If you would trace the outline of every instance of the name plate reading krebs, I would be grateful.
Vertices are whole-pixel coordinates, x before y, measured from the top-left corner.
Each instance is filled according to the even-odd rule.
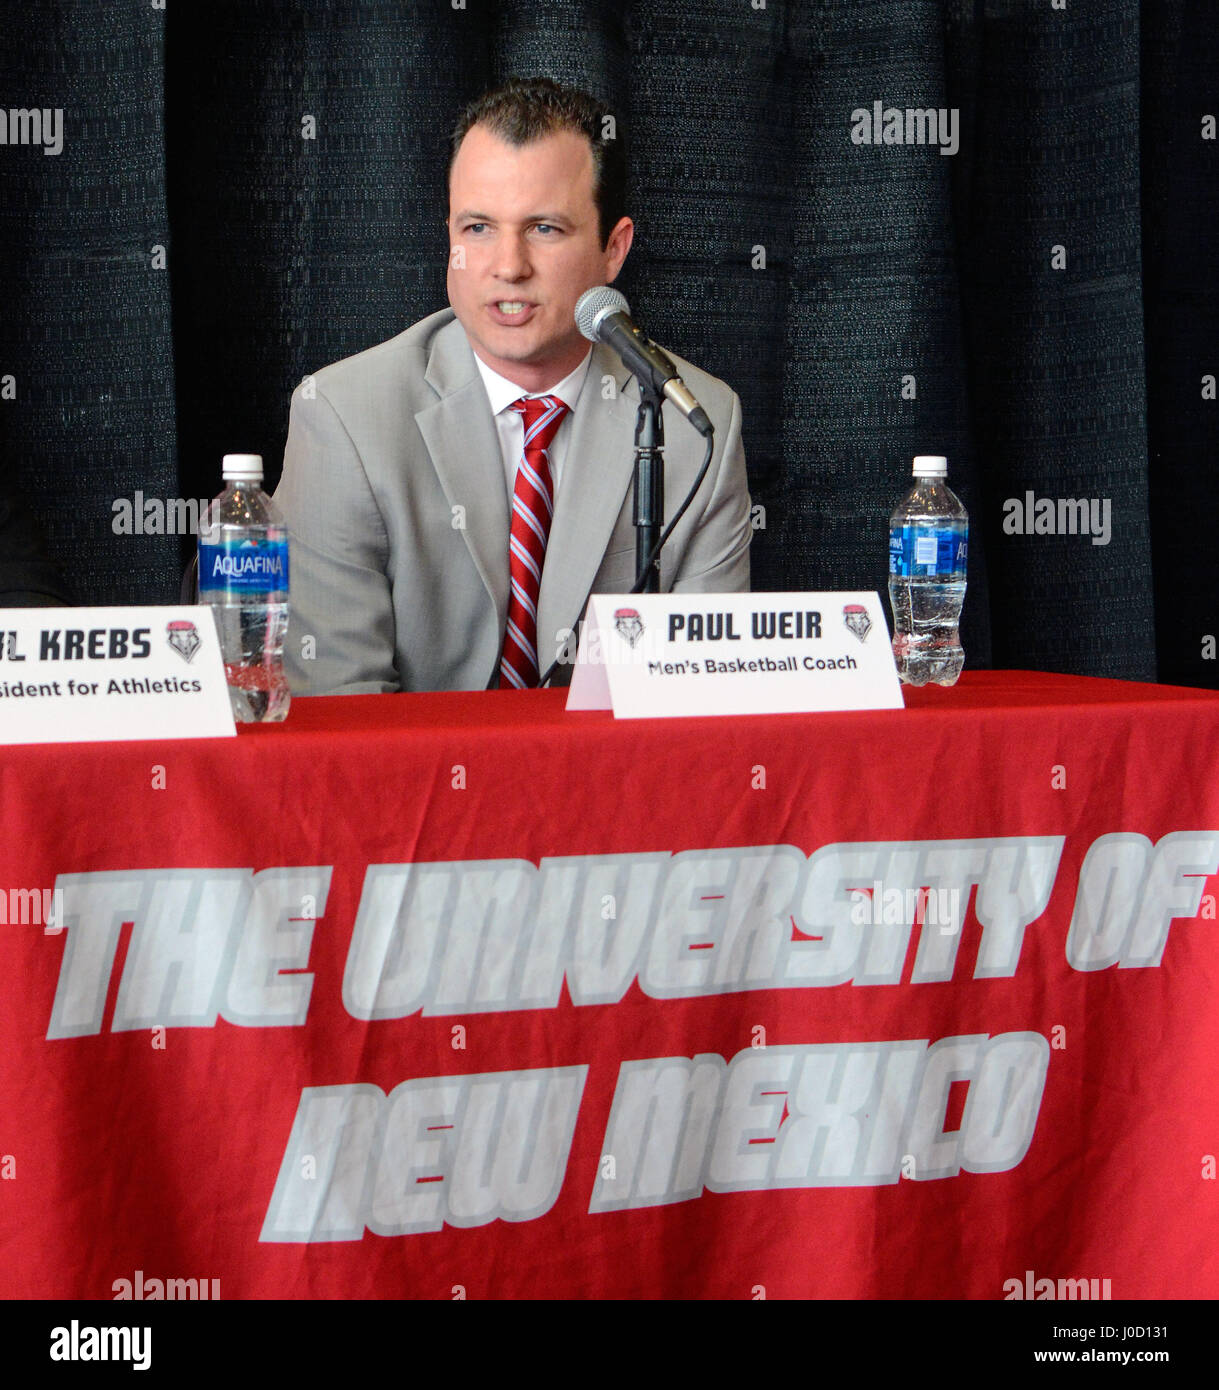
[[[0,744],[142,740],[234,736],[235,729],[215,623],[210,607],[167,607],[31,608],[0,610]]]
[[[826,593],[675,594],[620,596],[594,595],[589,601],[567,702],[567,710],[612,708],[616,717],[633,718],[903,708],[903,700],[880,600],[875,592]]]

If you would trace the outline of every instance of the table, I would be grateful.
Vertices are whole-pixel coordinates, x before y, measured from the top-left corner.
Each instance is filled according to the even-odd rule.
[[[1219,1294],[1219,932],[1219,696],[1207,692],[1028,673],[967,672],[955,689],[908,690],[903,712],[616,722],[605,713],[565,714],[562,691],[297,699],[285,725],[241,729],[237,740],[0,748],[4,1007],[0,1013],[0,1290],[5,1297],[829,1298],[1214,1297]]]

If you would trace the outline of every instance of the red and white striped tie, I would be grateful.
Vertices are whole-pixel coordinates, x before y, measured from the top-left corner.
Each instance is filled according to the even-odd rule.
[[[553,514],[553,485],[547,452],[569,407],[556,397],[544,396],[517,400],[508,408],[524,416],[524,452],[516,472],[510,533],[510,569],[511,585],[499,684],[500,688],[532,688],[538,685],[540,674],[537,646],[537,606],[546,548]]]

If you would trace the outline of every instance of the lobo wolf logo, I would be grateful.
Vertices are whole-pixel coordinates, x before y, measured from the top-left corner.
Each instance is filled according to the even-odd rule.
[[[615,627],[619,634],[634,649],[643,634],[644,629],[641,617],[637,610],[630,608],[622,608],[615,611],[614,616]]]
[[[872,627],[872,623],[865,606],[856,604],[844,605],[843,614],[846,627],[854,633],[861,643],[865,641]]]
[[[193,622],[186,620],[175,620],[167,624],[167,643],[188,663],[192,660],[202,643]]]

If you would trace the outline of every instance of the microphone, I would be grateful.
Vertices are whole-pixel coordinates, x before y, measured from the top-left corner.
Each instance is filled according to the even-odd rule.
[[[584,337],[594,342],[602,341],[615,350],[629,369],[655,392],[664,394],[703,436],[710,438],[713,427],[706,413],[682,381],[672,360],[643,334],[630,318],[628,301],[620,292],[607,285],[586,290],[575,306],[575,321]]]

